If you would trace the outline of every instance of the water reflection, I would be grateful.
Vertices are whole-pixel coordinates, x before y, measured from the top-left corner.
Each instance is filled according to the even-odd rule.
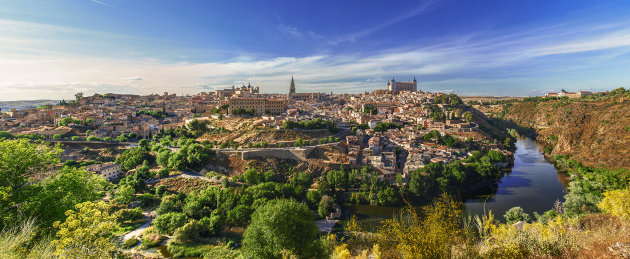
[[[565,174],[559,173],[555,170],[554,166],[545,159],[542,153],[542,147],[532,140],[527,138],[520,138],[516,144],[516,148],[514,166],[511,172],[506,174],[498,183],[495,190],[490,191],[486,190],[478,193],[465,202],[466,210],[472,213],[481,213],[485,210],[492,210],[496,216],[502,216],[506,211],[515,206],[519,206],[529,213],[536,211],[541,213],[552,208],[555,200],[564,201],[564,189],[566,184],[568,184],[568,178]]]
[[[506,211],[515,206],[519,206],[529,213],[536,211],[541,213],[552,208],[556,200],[564,201],[564,190],[570,180],[566,174],[557,172],[553,165],[545,159],[542,153],[542,147],[529,138],[519,138],[516,144],[514,167],[497,182],[489,185],[468,196],[465,201],[466,211],[475,214],[479,214],[486,210],[492,210],[499,220],[503,220],[502,216]],[[399,212],[399,208],[382,206],[360,205],[352,205],[349,212],[358,216],[361,221],[376,223],[380,220],[390,218]]]

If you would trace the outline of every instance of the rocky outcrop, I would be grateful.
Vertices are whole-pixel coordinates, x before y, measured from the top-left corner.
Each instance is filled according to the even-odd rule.
[[[547,151],[551,150],[551,155],[567,154],[571,155],[578,161],[587,166],[614,168],[630,168],[630,101],[618,98],[601,101],[556,100],[544,102],[518,102],[505,107],[506,111],[504,119],[513,121],[521,126],[534,128],[538,132],[537,140],[550,146]]]

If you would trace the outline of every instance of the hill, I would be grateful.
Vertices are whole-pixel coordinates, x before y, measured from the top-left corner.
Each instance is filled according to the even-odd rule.
[[[602,97],[597,97],[578,99],[553,99],[537,98],[527,99],[523,101],[504,104],[501,114],[504,120],[512,121],[520,126],[534,129],[537,133],[537,141],[547,144],[546,153],[553,155],[571,155],[578,161],[587,166],[614,168],[630,168],[630,91],[625,91],[624,93]]]
[[[56,100],[21,100],[17,101],[0,101],[0,107],[3,111],[7,111],[13,108],[17,109],[18,110],[24,109],[32,107],[37,107],[42,105],[51,104],[56,104],[60,101]]]

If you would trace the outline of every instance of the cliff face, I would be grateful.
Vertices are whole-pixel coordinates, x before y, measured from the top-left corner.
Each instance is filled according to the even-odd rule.
[[[570,154],[578,161],[587,166],[614,168],[630,168],[630,99],[616,98],[607,100],[594,102],[561,100],[556,100],[544,102],[518,102],[505,107],[505,120],[512,120],[521,126],[534,128],[538,134],[537,140],[553,147],[551,155]]]

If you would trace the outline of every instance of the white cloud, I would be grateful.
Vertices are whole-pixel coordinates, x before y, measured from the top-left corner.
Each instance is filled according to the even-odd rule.
[[[504,69],[546,56],[616,48],[616,55],[604,57],[609,59],[625,53],[617,48],[630,46],[630,34],[623,23],[588,27],[572,30],[575,25],[560,25],[509,34],[482,32],[445,39],[441,43],[429,45],[422,44],[378,51],[369,54],[357,53],[314,55],[299,57],[279,57],[262,59],[244,55],[222,62],[167,62],[152,58],[136,59],[127,59],[89,55],[80,55],[50,46],[73,44],[71,39],[65,39],[59,35],[71,35],[84,38],[100,37],[105,39],[112,38],[122,41],[136,39],[122,35],[104,34],[79,29],[6,20],[0,21],[0,100],[33,99],[58,99],[71,97],[75,93],[81,91],[87,94],[109,92],[117,92],[142,94],[168,92],[194,94],[200,91],[210,91],[250,81],[264,92],[286,92],[291,75],[295,75],[298,91],[347,92],[360,92],[384,87],[386,80],[394,76],[403,80],[412,79],[405,77],[418,76],[421,86],[433,89],[442,89],[459,86],[508,85],[515,83],[522,85],[531,85],[539,82],[520,78],[518,74],[499,79],[488,76],[474,78],[473,74]],[[278,27],[291,37],[317,37],[315,33],[301,31],[294,26]],[[448,79],[437,80],[435,76]]]

